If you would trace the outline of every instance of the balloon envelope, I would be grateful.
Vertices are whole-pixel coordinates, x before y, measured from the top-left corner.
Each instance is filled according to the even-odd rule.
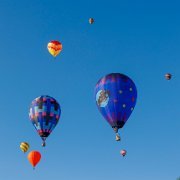
[[[96,104],[100,112],[107,121],[112,127],[117,129],[122,128],[127,121],[133,110],[135,106],[137,97],[137,92],[136,87],[133,81],[127,76],[123,74],[117,73],[111,73],[100,79],[97,83],[95,89],[95,94]]]
[[[24,153],[28,151],[29,147],[29,144],[27,142],[23,142],[20,144],[20,148]]]
[[[120,153],[123,157],[126,155],[127,151],[125,150],[121,150]]]
[[[28,159],[32,166],[35,167],[39,162],[41,158],[41,156],[40,152],[36,151],[31,151],[28,155]]]
[[[94,19],[93,18],[89,18],[89,23],[92,24],[94,23]]]
[[[43,95],[33,100],[30,107],[29,117],[33,125],[37,131],[40,137],[45,141],[46,139],[51,133],[59,121],[59,120],[61,113],[61,109],[59,104],[55,99],[51,97],[46,95]]]
[[[53,40],[54,41],[49,42],[47,46],[49,52],[52,56],[56,57],[62,50],[62,45],[59,41]]]
[[[172,77],[173,76],[169,73],[165,74],[165,76],[166,80],[170,80]]]

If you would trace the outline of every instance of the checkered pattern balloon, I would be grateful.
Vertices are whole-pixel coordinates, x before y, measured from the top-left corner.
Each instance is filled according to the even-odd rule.
[[[53,98],[49,96],[40,96],[32,101],[30,108],[29,117],[33,125],[37,131],[40,137],[45,141],[45,140],[51,133],[57,124],[59,120],[61,114],[61,110],[60,106],[57,101]]]

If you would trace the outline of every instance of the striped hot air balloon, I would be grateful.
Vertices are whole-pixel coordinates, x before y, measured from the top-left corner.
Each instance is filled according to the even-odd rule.
[[[50,54],[54,57],[55,57],[60,53],[62,49],[62,45],[59,41],[55,40],[53,40],[49,42],[47,46],[47,48]]]
[[[24,153],[28,151],[29,147],[29,144],[27,142],[23,142],[20,144],[20,148]]]

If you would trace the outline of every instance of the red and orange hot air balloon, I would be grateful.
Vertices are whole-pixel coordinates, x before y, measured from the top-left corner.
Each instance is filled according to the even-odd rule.
[[[53,40],[49,42],[47,46],[49,53],[54,57],[56,57],[62,50],[62,45],[59,41],[55,40]]]
[[[39,162],[41,158],[41,156],[40,152],[36,151],[31,151],[28,155],[28,159],[31,164],[33,167],[34,169],[35,167]]]
[[[123,157],[126,156],[127,151],[123,149],[123,150],[120,151],[120,153]]]

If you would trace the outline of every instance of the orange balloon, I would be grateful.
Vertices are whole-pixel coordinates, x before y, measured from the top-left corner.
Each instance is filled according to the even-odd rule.
[[[39,162],[41,158],[41,154],[37,151],[31,151],[28,155],[28,159],[31,164],[33,167],[34,168]]]
[[[54,41],[50,41],[47,46],[49,52],[52,56],[56,57],[62,50],[62,45],[59,41],[53,40]]]

